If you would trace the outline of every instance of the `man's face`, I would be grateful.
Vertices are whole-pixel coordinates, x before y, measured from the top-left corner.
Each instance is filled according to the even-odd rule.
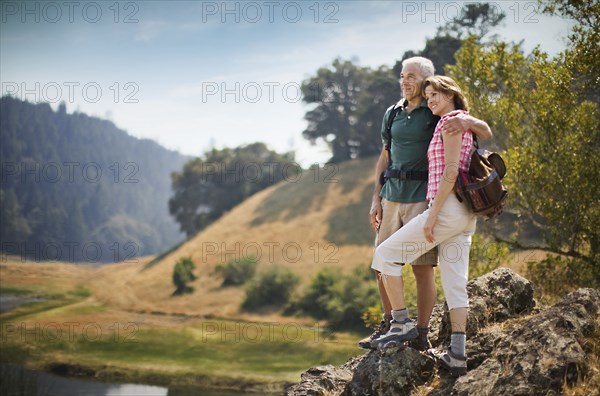
[[[421,90],[423,79],[420,69],[417,64],[407,64],[402,70],[400,76],[400,85],[404,98],[410,101],[422,97]]]

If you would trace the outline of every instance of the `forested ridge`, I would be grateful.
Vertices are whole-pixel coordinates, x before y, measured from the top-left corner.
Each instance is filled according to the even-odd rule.
[[[68,114],[64,103],[54,112],[48,103],[34,104],[7,96],[0,98],[1,174],[0,201],[0,241],[3,254],[17,254],[40,260],[99,262],[119,261],[141,255],[156,254],[183,239],[174,220],[169,216],[168,201],[171,195],[170,174],[180,169],[189,158],[177,152],[168,150],[151,140],[132,137],[109,121],[78,113]]]

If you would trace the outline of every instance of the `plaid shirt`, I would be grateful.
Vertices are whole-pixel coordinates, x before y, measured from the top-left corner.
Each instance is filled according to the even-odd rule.
[[[435,129],[434,134],[428,148],[427,156],[428,162],[428,179],[426,200],[433,200],[438,192],[440,182],[443,175],[444,167],[444,148],[441,135],[445,121],[449,118],[448,115],[444,115],[438,123]],[[473,136],[471,130],[463,131],[459,163],[459,169],[467,172],[470,164],[470,156],[473,145]],[[460,111],[465,114],[469,114],[465,111]]]

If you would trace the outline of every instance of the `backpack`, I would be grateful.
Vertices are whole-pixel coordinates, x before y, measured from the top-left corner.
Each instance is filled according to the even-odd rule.
[[[497,153],[479,148],[476,137],[474,137],[474,144],[471,153],[471,159],[468,171],[460,171],[455,186],[455,193],[459,201],[466,202],[467,206],[477,215],[489,218],[496,216],[502,213],[506,198],[508,193],[501,180],[506,173],[506,168],[503,158]]]

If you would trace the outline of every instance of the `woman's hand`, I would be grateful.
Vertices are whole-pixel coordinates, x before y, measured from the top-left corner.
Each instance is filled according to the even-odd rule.
[[[428,242],[433,243],[434,241],[434,228],[437,221],[437,213],[430,212],[430,213],[424,227],[424,234],[425,238]]]

